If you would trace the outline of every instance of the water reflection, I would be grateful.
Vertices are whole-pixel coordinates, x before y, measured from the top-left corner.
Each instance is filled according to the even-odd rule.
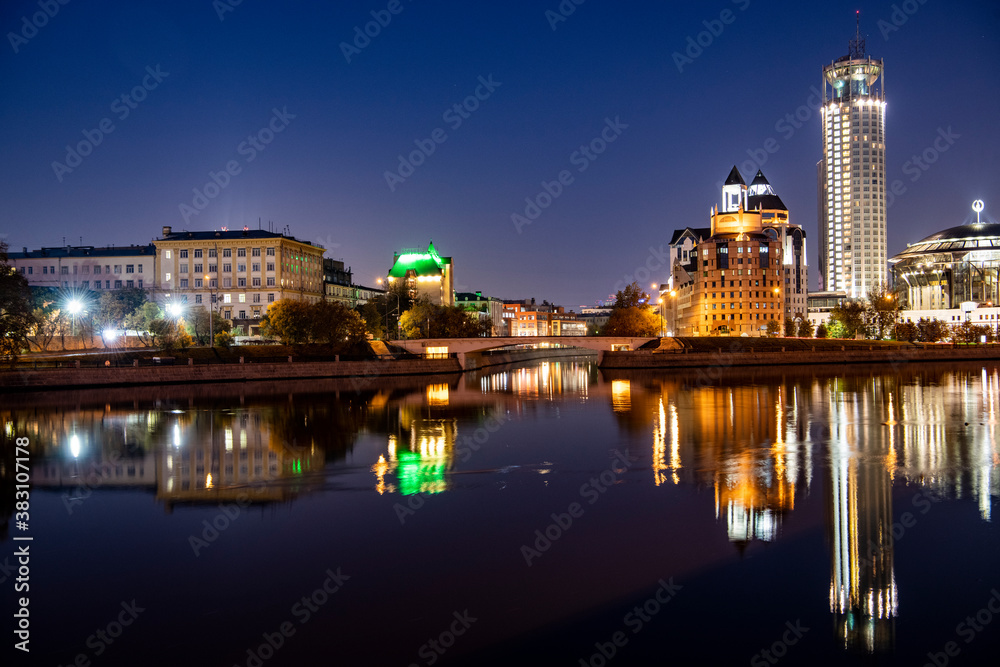
[[[982,521],[992,521],[991,506],[999,494],[997,433],[1000,374],[996,366],[951,368],[914,365],[893,373],[764,369],[671,373],[598,371],[590,361],[561,360],[445,378],[387,380],[363,392],[345,382],[266,387],[253,394],[242,388],[217,388],[203,393],[123,390],[104,403],[77,396],[72,404],[4,406],[0,413],[7,433],[32,438],[34,485],[59,491],[70,504],[114,487],[146,490],[168,511],[177,504],[213,504],[233,499],[250,489],[253,503],[288,503],[305,494],[331,490],[331,471],[353,475],[351,488],[381,495],[445,494],[461,498],[457,475],[486,465],[480,460],[468,465],[463,453],[490,436],[490,425],[506,419],[526,420],[553,439],[577,438],[566,444],[586,452],[588,433],[569,432],[558,411],[577,406],[572,419],[595,424],[581,416],[600,413],[641,461],[630,468],[650,493],[667,495],[681,487],[706,491],[702,523],[732,545],[731,557],[781,541],[803,507],[824,507],[829,564],[801,572],[828,586],[828,605],[839,644],[868,654],[893,648],[897,615],[916,612],[897,588],[895,568],[897,518],[892,493],[909,485],[930,496],[974,500]],[[12,450],[6,450],[0,472],[2,503],[13,497]],[[510,443],[505,463],[522,464],[541,460],[519,443]],[[576,460],[548,463],[539,472],[572,475]],[[5,504],[0,509],[8,520],[12,509]]]
[[[769,543],[779,537],[782,517],[793,510],[800,488],[808,491],[814,478],[814,449],[825,457],[830,557],[829,603],[837,635],[845,648],[870,653],[892,649],[899,604],[894,567],[892,487],[895,479],[918,485],[928,494],[954,498],[975,497],[983,520],[991,521],[991,501],[1000,494],[996,430],[1000,375],[995,367],[973,372],[954,372],[923,368],[879,376],[846,373],[834,377],[775,371],[744,371],[713,380],[700,372],[689,377],[660,377],[647,373],[608,373],[612,386],[612,410],[624,430],[652,432],[652,475],[654,484],[689,482],[714,486],[716,517],[741,553],[754,539]]]

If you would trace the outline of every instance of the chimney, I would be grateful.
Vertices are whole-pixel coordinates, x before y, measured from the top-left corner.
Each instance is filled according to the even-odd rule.
[[[172,227],[170,226],[163,226],[162,229],[162,237],[165,238],[171,234]]]

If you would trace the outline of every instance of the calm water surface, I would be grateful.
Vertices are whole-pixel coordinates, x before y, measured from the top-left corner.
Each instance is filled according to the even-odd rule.
[[[10,646],[13,542],[13,436],[31,438],[31,659],[35,664],[164,665],[641,665],[993,664],[1000,647],[1000,534],[998,530],[1000,373],[996,364],[663,372],[601,372],[585,357],[444,377],[156,388],[3,396],[1,412],[7,437],[3,467],[5,650]]]

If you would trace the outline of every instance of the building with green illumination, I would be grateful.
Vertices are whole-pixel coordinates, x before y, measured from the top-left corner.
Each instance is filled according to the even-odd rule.
[[[412,298],[425,298],[437,305],[453,306],[455,304],[452,257],[441,257],[431,241],[426,249],[404,249],[394,253],[393,265],[388,274],[388,282],[404,281]]]

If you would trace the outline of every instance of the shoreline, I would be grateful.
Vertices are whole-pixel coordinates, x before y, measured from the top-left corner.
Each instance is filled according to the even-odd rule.
[[[773,366],[816,366],[853,364],[897,366],[912,363],[982,361],[1000,361],[1000,345],[977,345],[958,347],[939,345],[882,346],[874,344],[865,349],[847,349],[847,345],[836,349],[759,350],[755,351],[720,347],[714,352],[688,350],[664,351],[641,350],[598,353],[578,348],[525,350],[490,354],[467,355],[464,365],[457,359],[408,359],[355,361],[223,364],[94,368],[73,368],[0,370],[0,394],[148,386],[165,386],[339,379],[370,385],[379,378],[421,376],[449,376],[490,367],[549,358],[598,356],[600,370],[663,370],[697,368],[731,368]]]

